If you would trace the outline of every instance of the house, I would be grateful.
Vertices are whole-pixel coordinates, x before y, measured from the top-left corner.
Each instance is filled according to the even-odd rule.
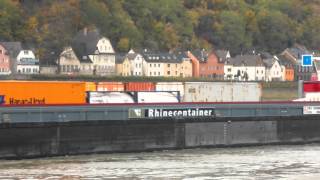
[[[215,53],[218,58],[218,61],[222,63],[224,63],[229,59],[231,58],[230,52],[227,50],[216,50]]]
[[[0,75],[7,75],[11,74],[10,65],[10,59],[9,54],[3,45],[0,42]]]
[[[198,60],[199,64],[199,76],[202,77],[208,78],[223,79],[224,77],[224,61],[228,58],[230,58],[230,54],[228,54],[228,51],[224,51],[222,50],[216,51],[212,50],[211,52],[207,52],[206,50],[202,50],[200,51],[196,51],[192,52],[193,56]]]
[[[115,62],[115,52],[113,48],[109,39],[100,35],[100,34],[97,30],[93,30],[89,31],[88,29],[84,29],[84,30],[79,32],[74,38],[72,44],[72,48],[79,61],[80,61],[81,67],[79,71],[82,73],[86,73],[95,75],[106,76],[111,75],[115,75],[115,69],[116,71]]]
[[[67,75],[75,74],[91,74],[91,71],[87,71],[87,73],[85,73],[84,68],[82,68],[83,64],[82,65],[76,55],[71,46],[67,47],[66,46],[60,55],[58,62],[59,70],[60,74],[69,74]],[[81,72],[79,71],[82,70]]]
[[[133,76],[144,76],[145,74],[144,68],[146,67],[146,62],[141,54],[134,52],[132,49],[128,52],[127,57],[130,63],[130,75]]]
[[[313,58],[313,63],[315,70],[316,74],[315,72],[310,80],[313,80],[314,79],[318,81],[320,80],[320,57],[318,56]]]
[[[34,51],[28,50],[21,50],[18,55],[17,57],[16,66],[16,72],[19,74],[39,74],[40,69],[39,66],[39,59],[36,58],[33,52]]]
[[[312,66],[302,66],[301,61],[302,55],[312,54],[313,53],[306,49],[306,47],[298,44],[295,44],[293,47],[285,49],[280,55],[282,56],[282,58],[292,62],[294,65],[294,72],[295,80],[310,80],[312,73],[316,73],[314,67]]]
[[[22,47],[21,42],[0,42],[0,46],[1,44],[5,49],[9,58],[9,62],[6,62],[4,63],[2,68],[6,69],[9,64],[10,71],[6,71],[5,74],[12,74],[10,73],[16,74],[17,72],[17,57],[20,52],[22,49]]]
[[[191,52],[196,59],[199,63],[199,77],[207,77],[207,74],[205,73],[207,68],[205,63],[207,62],[209,54],[205,49],[201,49],[203,50],[198,50]]]
[[[200,77],[200,71],[199,73],[200,67],[200,63],[198,59],[189,51],[186,52],[186,53],[188,57],[189,57],[192,63],[192,77]]]
[[[228,80],[252,81],[264,81],[265,77],[266,69],[263,63],[262,58],[258,55],[238,55],[235,57],[231,58],[225,62],[224,70],[225,74],[224,78]]]
[[[279,61],[284,70],[283,73],[284,81],[294,81],[294,70],[295,64],[293,62],[286,58],[282,55],[278,56]]]
[[[131,64],[127,56],[122,54],[117,54],[116,57],[116,71],[117,75],[122,76],[131,76]]]
[[[263,61],[264,64],[266,69],[266,74],[265,72],[266,77],[265,81],[283,81],[284,77],[283,71],[285,71],[286,70],[282,68],[277,57],[276,56],[274,57],[271,56],[271,57],[264,58]]]
[[[193,71],[192,66],[192,62],[191,60],[186,53],[182,53],[182,52],[174,54],[175,53],[157,53],[143,52],[142,55],[146,62],[145,71],[146,76],[154,76],[175,77],[192,77]]]

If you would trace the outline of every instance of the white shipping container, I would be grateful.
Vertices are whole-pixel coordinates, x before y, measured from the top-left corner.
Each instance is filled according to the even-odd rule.
[[[179,101],[178,97],[177,96],[177,92],[137,92],[137,95],[138,103],[166,103],[164,102],[173,103],[178,103]]]
[[[260,83],[250,82],[185,82],[185,90],[184,95],[183,102],[230,102],[257,101],[261,101],[262,91]]]
[[[160,82],[156,83],[156,91],[179,91],[180,93],[180,98],[183,99],[184,93],[184,84],[181,82]]]
[[[320,101],[320,92],[307,92],[306,94],[305,92],[305,96],[304,100],[307,101]]]
[[[95,104],[112,103],[134,103],[133,97],[130,95],[126,93],[122,92],[89,92],[89,103],[91,104]]]

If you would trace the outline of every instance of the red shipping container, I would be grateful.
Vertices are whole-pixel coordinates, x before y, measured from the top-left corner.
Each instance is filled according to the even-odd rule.
[[[125,90],[128,91],[155,91],[156,87],[155,89],[155,83],[149,82],[128,82],[126,83],[125,84]]]
[[[304,82],[303,87],[303,91],[306,92],[320,92],[320,81],[314,81],[312,82]]]

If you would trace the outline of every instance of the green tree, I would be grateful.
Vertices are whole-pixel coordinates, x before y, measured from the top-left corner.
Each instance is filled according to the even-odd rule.
[[[297,28],[298,24],[292,20],[286,15],[278,11],[269,11],[265,12],[261,12],[258,16],[257,18],[258,20],[258,24],[260,32],[259,36],[257,38],[257,42],[256,46],[260,47],[265,50],[269,51],[273,53],[278,53],[284,49],[288,47],[290,47],[296,42],[297,38]]]
[[[117,49],[120,51],[124,52],[128,52],[128,51],[130,47],[129,39],[125,37],[124,38],[120,38],[120,39],[117,45]]]
[[[199,26],[199,32],[204,38],[209,40],[214,46],[218,48],[229,49],[233,53],[238,53],[245,50],[251,46],[251,42],[246,33],[246,23],[244,18],[237,13],[233,11],[224,11],[218,16],[206,16],[202,18]]]
[[[6,0],[1,0],[0,3],[0,40],[5,41],[12,41],[22,39],[24,36],[24,31],[23,26],[24,26],[21,9],[20,8],[18,4],[13,2],[14,1]]]
[[[319,43],[320,45],[320,25],[319,27],[320,21],[320,16],[313,16],[308,19],[307,19],[303,25],[304,28],[303,33],[302,39],[299,41],[306,45],[313,50],[320,50]]]

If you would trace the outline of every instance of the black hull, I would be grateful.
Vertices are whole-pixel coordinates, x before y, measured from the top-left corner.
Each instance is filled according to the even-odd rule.
[[[5,159],[15,158],[13,159],[40,157],[83,154],[100,153],[125,152],[133,152],[148,151],[170,149],[179,149],[201,147],[218,147],[279,144],[291,144],[320,142],[320,121],[319,116],[312,116],[260,117],[239,117],[196,119],[172,119],[134,120],[120,121],[116,120],[102,121],[84,121],[41,123],[4,123],[0,124],[0,158]]]

